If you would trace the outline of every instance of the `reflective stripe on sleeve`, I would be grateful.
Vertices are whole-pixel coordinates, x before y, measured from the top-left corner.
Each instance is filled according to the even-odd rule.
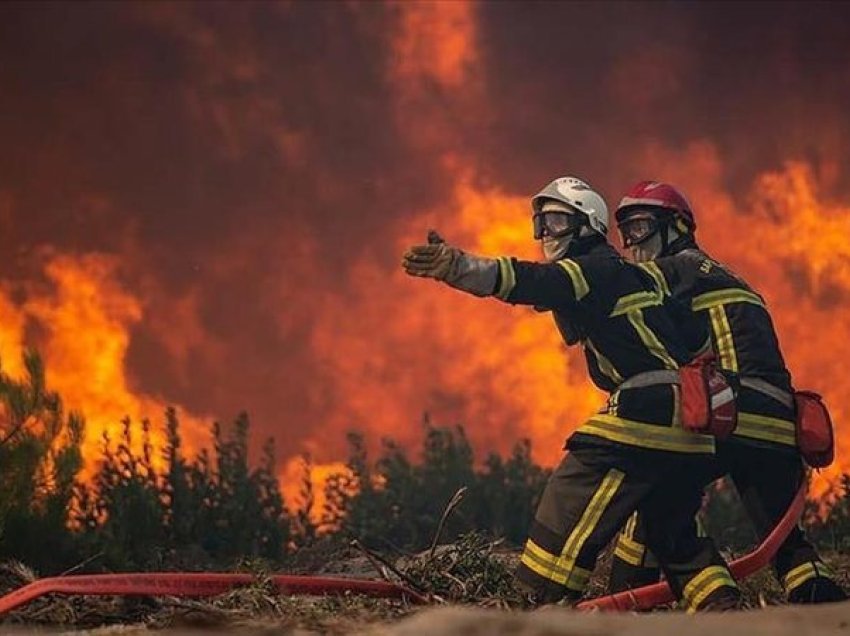
[[[583,273],[579,264],[573,260],[569,259],[562,259],[556,263],[564,269],[571,279],[577,302],[583,299],[589,292],[589,285]]]
[[[499,257],[497,260],[499,266],[500,276],[500,283],[499,288],[496,292],[495,296],[502,300],[506,300],[509,295],[516,285],[516,277],[511,258],[507,257]]]
[[[764,302],[761,297],[754,293],[744,289],[736,288],[727,288],[702,294],[693,298],[692,303],[692,311],[698,311],[733,303],[742,302],[757,305],[761,307],[765,307]]]
[[[611,318],[625,314],[631,311],[661,305],[663,301],[660,294],[646,291],[641,291],[624,296],[619,298],[615,306],[610,314]]]
[[[647,326],[641,309],[637,309],[626,314],[629,321],[632,324],[641,340],[651,354],[660,360],[664,364],[666,369],[677,369],[678,366],[662,343],[651,329]]]
[[[647,262],[636,264],[642,269],[652,276],[655,281],[656,285],[660,290],[664,296],[670,296],[671,294],[668,284],[661,268],[655,262]]]

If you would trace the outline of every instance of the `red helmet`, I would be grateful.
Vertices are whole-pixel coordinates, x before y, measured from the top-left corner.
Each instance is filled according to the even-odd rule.
[[[660,208],[671,211],[676,218],[682,219],[692,232],[696,229],[695,219],[689,203],[683,194],[671,185],[664,183],[652,181],[642,181],[633,186],[621,200],[616,211],[617,222],[621,223],[626,217],[630,209],[640,207],[651,207]]]

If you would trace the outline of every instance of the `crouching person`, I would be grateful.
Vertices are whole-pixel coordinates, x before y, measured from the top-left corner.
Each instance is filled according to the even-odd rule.
[[[677,322],[690,351],[712,351],[723,371],[740,383],[737,399],[738,423],[730,438],[717,446],[718,477],[728,472],[762,541],[785,514],[805,475],[795,433],[795,405],[791,378],[784,361],[772,321],[762,297],[741,278],[698,248],[695,237],[696,221],[691,207],[684,195],[669,184],[647,181],[636,184],[623,198],[616,213],[623,244],[642,267],[653,276],[680,313]],[[794,528],[773,559],[774,570],[791,603],[815,603],[841,601],[847,598],[800,528]],[[629,520],[616,548],[611,583],[613,591],[621,591],[658,580],[659,571],[646,547],[648,515]]]
[[[675,594],[689,610],[735,607],[739,603],[740,593],[727,567],[709,539],[696,537],[692,518],[700,504],[702,488],[709,478],[715,446],[714,437],[682,428],[678,372],[690,357],[665,309],[664,298],[652,276],[621,258],[607,241],[608,213],[604,200],[583,181],[568,176],[554,180],[532,199],[534,238],[541,241],[545,263],[524,262],[510,257],[489,258],[470,254],[437,239],[408,249],[402,264],[409,275],[433,278],[467,293],[550,311],[566,343],[583,347],[591,380],[611,395],[603,408],[575,431],[565,445],[569,451],[548,482],[534,520],[516,577],[538,603],[579,600],[583,593],[600,552],[635,511],[647,511],[647,541],[656,554]]]

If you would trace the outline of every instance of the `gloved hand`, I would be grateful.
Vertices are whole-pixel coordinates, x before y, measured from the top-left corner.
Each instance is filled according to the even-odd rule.
[[[412,246],[404,255],[403,266],[405,270],[409,275],[433,278],[438,280],[445,281],[449,275],[453,265],[462,253],[459,249],[448,245],[442,237],[434,230],[430,230],[428,234],[428,244]]]
[[[479,296],[488,296],[494,293],[497,280],[499,267],[496,259],[474,256],[446,243],[435,231],[430,230],[427,244],[412,246],[404,255],[402,264],[407,274],[420,277],[427,277],[442,281],[460,290]]]

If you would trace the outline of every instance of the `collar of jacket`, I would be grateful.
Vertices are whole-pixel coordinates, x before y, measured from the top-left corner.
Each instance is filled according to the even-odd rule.
[[[577,238],[571,241],[566,253],[566,258],[572,258],[582,256],[608,248],[613,249],[608,243],[606,238],[595,232],[591,235]]]
[[[668,256],[676,254],[687,249],[700,249],[696,242],[694,235],[690,233],[679,236],[676,240],[669,244],[666,251],[660,256]]]

